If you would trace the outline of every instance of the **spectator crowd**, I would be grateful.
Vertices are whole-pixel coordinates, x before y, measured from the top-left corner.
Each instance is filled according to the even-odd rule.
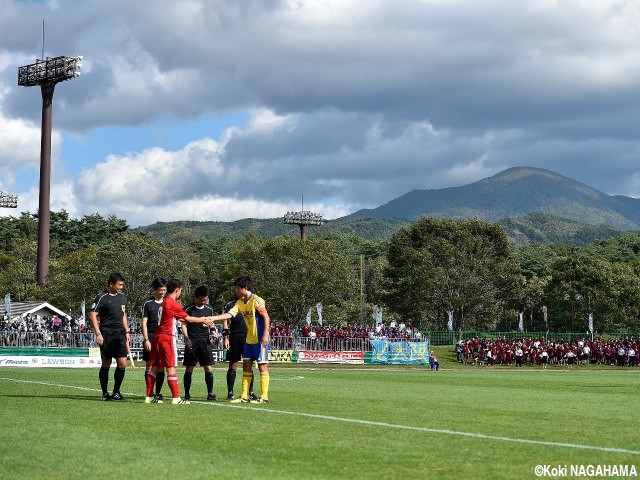
[[[608,339],[598,338],[591,340],[587,338],[574,338],[572,341],[534,338],[508,339],[504,338],[490,339],[476,337],[468,340],[460,340],[455,347],[458,363],[492,366],[499,365],[531,366],[564,365],[570,366],[591,363],[599,365],[611,365],[635,367],[639,365],[640,339],[630,338],[612,338]]]
[[[590,363],[600,365],[613,365],[634,367],[640,365],[640,339],[632,338],[589,339],[576,337],[572,341],[537,338],[508,339],[504,337],[491,339],[477,337],[460,341],[454,346],[459,363],[489,366],[502,365],[529,366],[566,365],[570,366]],[[387,325],[380,324],[366,325],[351,324],[343,325],[326,325],[301,323],[297,325],[273,323],[269,326],[274,349],[308,348],[313,349],[362,349],[367,340],[382,339],[394,341],[421,341],[422,334],[411,324],[391,322]],[[92,346],[94,341],[93,332],[87,325],[71,316],[41,316],[29,314],[10,320],[6,314],[0,317],[0,346]],[[130,327],[133,341],[142,335],[140,322],[132,319]],[[212,332],[212,341],[220,337],[220,332]]]
[[[396,341],[400,341],[421,340],[421,333],[410,323],[406,324],[402,322],[398,323],[393,321],[388,325],[379,324],[373,325],[359,325],[355,324],[349,325],[325,325],[313,324],[315,325],[302,324],[299,328],[299,335],[304,338],[355,339],[384,339]]]

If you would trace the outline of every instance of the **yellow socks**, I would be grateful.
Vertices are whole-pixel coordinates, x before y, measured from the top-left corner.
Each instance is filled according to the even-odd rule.
[[[261,372],[260,376],[261,394],[261,398],[265,400],[268,400],[268,394],[270,379],[270,377],[268,372]]]
[[[251,384],[252,376],[252,372],[244,372],[243,370],[242,385],[242,392],[241,397],[247,399],[249,398],[250,382]]]

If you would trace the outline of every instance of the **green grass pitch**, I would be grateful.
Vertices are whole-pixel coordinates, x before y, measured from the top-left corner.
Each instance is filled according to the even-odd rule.
[[[56,369],[0,368],[0,479],[185,478],[328,479],[332,478],[423,479],[468,479],[535,478],[535,465],[633,465],[640,470],[639,396],[640,369],[594,368],[563,369],[455,368],[432,372],[424,367],[309,367],[271,365],[270,404],[250,406],[203,402],[206,392],[202,370],[194,371],[191,406],[143,404],[143,369],[127,370],[122,390],[127,402],[101,402],[97,369]],[[225,366],[215,366],[215,393],[222,398],[225,393]],[[235,392],[241,387],[239,374]],[[179,369],[179,384],[184,370]]]

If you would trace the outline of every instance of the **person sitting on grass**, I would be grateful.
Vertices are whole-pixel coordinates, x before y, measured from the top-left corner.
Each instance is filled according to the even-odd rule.
[[[431,370],[435,370],[438,371],[440,366],[440,364],[436,357],[434,352],[432,350],[429,357],[429,362]]]

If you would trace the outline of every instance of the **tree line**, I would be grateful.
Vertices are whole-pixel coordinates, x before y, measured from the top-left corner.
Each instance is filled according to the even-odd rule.
[[[13,301],[46,301],[77,316],[83,301],[89,305],[113,270],[125,276],[128,312],[138,317],[139,307],[151,293],[150,281],[157,276],[179,278],[185,283],[185,302],[201,283],[211,288],[210,303],[217,309],[233,297],[231,284],[241,274],[252,277],[258,293],[265,298],[274,321],[284,323],[303,322],[310,307],[322,302],[325,323],[374,323],[375,307],[382,307],[385,324],[391,320],[411,322],[422,330],[446,330],[451,315],[454,330],[489,330],[512,331],[518,328],[520,313],[527,331],[586,332],[590,313],[597,332],[636,332],[640,315],[640,234],[630,233],[598,241],[586,246],[533,244],[517,247],[509,243],[502,225],[475,220],[461,221],[426,217],[400,229],[387,240],[367,240],[352,234],[311,235],[304,243],[297,236],[261,237],[253,235],[206,239],[181,228],[167,231],[160,237],[132,231],[124,220],[95,214],[72,220],[65,211],[51,213],[50,274],[46,285],[36,285],[37,214],[0,218],[0,294],[10,293]]]

